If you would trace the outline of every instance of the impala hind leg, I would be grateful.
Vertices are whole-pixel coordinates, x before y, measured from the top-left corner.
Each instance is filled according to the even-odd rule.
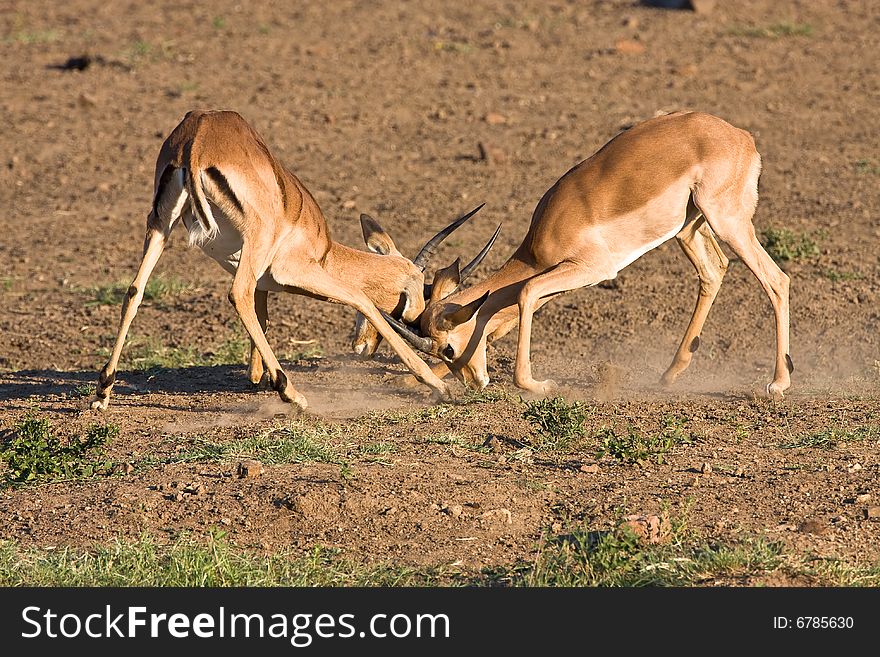
[[[790,280],[767,253],[757,239],[751,219],[755,206],[751,199],[757,200],[756,183],[754,191],[750,190],[745,202],[726,204],[736,209],[736,212],[725,212],[722,205],[706,207],[709,203],[699,204],[708,222],[718,237],[728,244],[759,281],[769,298],[774,311],[776,324],[776,347],[775,370],[773,381],[766,387],[769,396],[782,399],[784,391],[790,387],[790,375],[794,368],[789,353],[789,296]]]
[[[608,278],[598,274],[593,270],[571,262],[564,262],[551,269],[529,280],[522,289],[519,296],[519,333],[514,378],[515,385],[531,392],[546,394],[557,386],[552,380],[538,381],[533,378],[530,357],[531,334],[533,313],[541,304],[541,298],[595,284]]]
[[[255,385],[260,385],[264,379],[268,379],[265,371],[263,359],[252,337],[249,342],[251,346],[249,363],[247,373],[249,380]],[[267,305],[268,295],[267,291],[256,289],[254,297],[254,301],[255,309],[260,326],[264,333],[267,334],[268,324],[268,309]]]
[[[108,361],[100,372],[95,394],[90,400],[90,408],[97,410],[104,410],[108,407],[110,394],[114,384],[118,364],[128,331],[142,300],[146,284],[163,251],[171,229],[171,225],[155,228],[155,215],[151,214],[146,235],[143,258],[135,278],[128,289],[122,303],[120,324],[112,353]]]
[[[689,365],[700,344],[700,335],[708,314],[720,288],[729,263],[704,219],[700,217],[686,226],[676,237],[681,248],[696,270],[699,278],[699,291],[695,309],[691,319],[672,362],[661,378],[661,384],[671,385]]]

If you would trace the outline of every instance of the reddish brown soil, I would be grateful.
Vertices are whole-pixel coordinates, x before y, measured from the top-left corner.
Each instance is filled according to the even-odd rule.
[[[773,327],[770,305],[755,279],[735,261],[703,333],[703,345],[675,391],[662,393],[655,384],[681,337],[696,296],[696,275],[671,242],[627,268],[614,285],[575,292],[546,306],[535,323],[533,357],[537,377],[558,380],[566,397],[595,401],[590,426],[635,424],[650,432],[669,414],[687,418],[700,440],[675,448],[664,465],[639,466],[603,459],[597,474],[580,472],[590,450],[564,458],[519,460],[511,456],[531,434],[516,401],[439,408],[434,419],[378,420],[369,411],[430,407],[426,392],[405,390],[394,381],[403,370],[386,352],[367,364],[348,355],[352,312],[299,297],[270,298],[271,341],[281,353],[297,350],[290,340],[317,340],[325,357],[289,362],[288,373],[311,403],[309,423],[325,418],[338,425],[351,473],[329,464],[275,465],[257,480],[230,477],[234,463],[157,465],[114,477],[0,491],[0,537],[37,545],[82,544],[137,536],[145,529],[162,536],[225,526],[236,543],[266,548],[335,545],[352,558],[403,563],[489,565],[530,557],[543,533],[573,519],[604,527],[623,510],[645,513],[668,507],[707,534],[728,539],[755,533],[786,541],[796,551],[876,562],[880,523],[866,519],[859,494],[879,496],[877,439],[843,443],[832,449],[778,447],[832,427],[869,427],[877,425],[880,269],[878,256],[880,79],[876,65],[880,19],[871,2],[721,3],[711,15],[649,9],[629,2],[431,4],[296,3],[281,8],[252,3],[105,3],[76,0],[63,3],[14,2],[0,16],[1,107],[0,156],[0,427],[9,427],[32,409],[46,415],[63,434],[103,418],[122,430],[108,452],[118,461],[165,457],[199,438],[220,441],[252,435],[282,422],[273,393],[252,391],[241,366],[132,372],[124,357],[111,408],[102,418],[80,413],[82,384],[92,384],[115,332],[119,307],[90,305],[89,287],[130,280],[139,261],[155,156],[166,133],[193,107],[226,107],[240,111],[317,197],[338,241],[360,245],[359,212],[376,215],[408,255],[454,214],[486,201],[482,214],[443,246],[437,264],[474,253],[500,221],[505,228],[481,275],[502,263],[520,242],[537,199],[559,176],[631,122],[680,107],[712,112],[753,133],[764,161],[756,228],[783,227],[815,235],[822,254],[791,264],[793,388],[779,405],[756,397],[772,373]],[[178,297],[140,309],[132,334],[205,353],[241,333],[226,297],[229,277],[177,233],[157,270],[195,285]],[[507,338],[489,354],[494,385],[511,389],[514,340]],[[489,434],[501,435],[504,457],[423,441],[444,433],[478,444]],[[749,37],[748,28],[810,24],[811,35]],[[395,447],[377,463],[357,450],[379,440]],[[58,66],[87,52],[93,60],[82,72]],[[202,493],[175,500],[176,488],[201,481]],[[464,505],[456,519],[440,509],[445,502]],[[637,41],[640,48],[614,47],[620,40]],[[480,142],[496,157],[480,160]],[[712,462],[711,475],[691,471]]]

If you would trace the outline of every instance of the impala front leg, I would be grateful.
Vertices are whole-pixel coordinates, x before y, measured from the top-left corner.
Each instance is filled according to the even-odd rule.
[[[404,364],[420,382],[428,386],[442,399],[448,399],[451,395],[449,388],[432,370],[406,343],[385,320],[370,299],[360,290],[335,279],[320,267],[316,266],[307,271],[296,274],[296,280],[278,281],[285,285],[293,285],[306,291],[326,298],[332,302],[343,304],[353,308],[365,316],[398,355]]]
[[[590,271],[575,263],[563,262],[551,269],[529,280],[522,288],[519,298],[519,335],[515,368],[514,381],[516,386],[538,394],[547,394],[557,387],[553,380],[538,381],[533,378],[530,359],[530,351],[532,320],[535,311],[542,303],[543,298],[589,285],[593,285],[606,278],[598,277]]]

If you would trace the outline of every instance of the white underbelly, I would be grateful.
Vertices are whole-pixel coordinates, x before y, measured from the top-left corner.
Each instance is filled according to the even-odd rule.
[[[243,241],[241,234],[219,207],[211,203],[212,213],[219,229],[216,236],[200,244],[199,248],[208,256],[219,264],[225,271],[234,276],[239,266]],[[261,272],[256,285],[258,289],[266,291],[282,291],[283,287],[276,283],[269,272]],[[191,212],[187,212],[182,217],[184,225],[188,231],[195,220]]]

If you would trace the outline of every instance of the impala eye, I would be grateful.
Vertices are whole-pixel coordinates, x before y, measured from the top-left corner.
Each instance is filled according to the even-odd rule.
[[[454,349],[451,345],[447,345],[442,352],[443,357],[448,360],[453,360],[455,355]]]

